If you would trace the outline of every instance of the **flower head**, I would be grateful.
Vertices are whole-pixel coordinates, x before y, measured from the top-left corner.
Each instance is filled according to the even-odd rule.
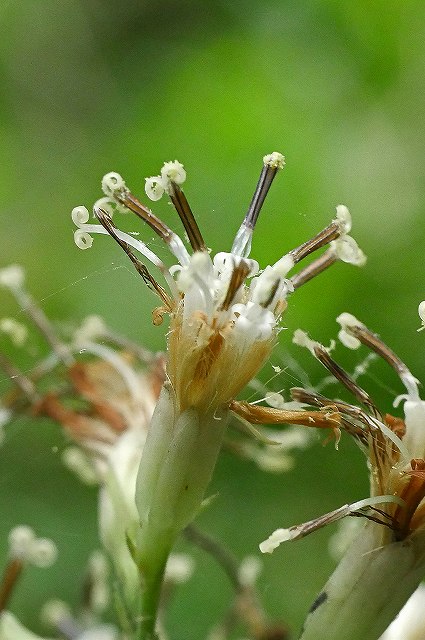
[[[403,401],[403,416],[397,416],[381,411],[372,398],[329,354],[329,350],[300,330],[295,332],[294,343],[307,348],[328,370],[336,379],[344,385],[362,406],[358,406],[337,400],[332,400],[319,394],[296,388],[292,390],[292,397],[298,401],[321,407],[333,404],[341,416],[341,427],[351,434],[367,456],[370,475],[371,497],[343,507],[309,522],[286,529],[278,529],[260,547],[263,551],[270,552],[282,542],[302,537],[318,528],[348,515],[364,515],[382,525],[382,543],[404,540],[410,536],[425,536],[425,402],[420,397],[418,387],[419,383],[401,359],[374,333],[350,313],[343,313],[336,319],[340,326],[339,338],[343,345],[351,349],[356,349],[365,346],[382,358],[395,370],[407,392],[398,396],[392,401],[395,408]],[[379,503],[379,510],[374,508]]]
[[[101,181],[105,194],[144,220],[166,243],[178,262],[169,268],[140,240],[118,230],[107,211],[95,205],[94,211],[101,225],[88,224],[89,212],[80,206],[74,209],[72,216],[77,228],[74,239],[80,248],[91,246],[91,233],[109,233],[125,251],[147,284],[161,299],[161,306],[154,314],[154,322],[159,324],[164,313],[170,313],[167,373],[177,398],[177,406],[181,410],[191,407],[213,413],[217,407],[226,406],[256,374],[267,359],[275,343],[281,316],[287,305],[287,298],[295,289],[338,259],[357,264],[362,263],[357,245],[347,234],[352,226],[348,208],[338,205],[336,219],[315,237],[286,254],[274,264],[261,269],[259,263],[249,257],[253,231],[265,198],[276,174],[285,164],[282,154],[275,152],[264,157],[262,171],[248,210],[236,235],[231,251],[210,255],[181,186],[187,177],[184,167],[177,161],[165,163],[159,175],[146,180],[146,193],[153,200],[158,200],[164,193],[168,194],[185,228],[193,253],[189,253],[181,239],[132,194],[119,174],[110,173]],[[327,253],[292,278],[287,275],[299,261],[317,249],[331,244]],[[162,271],[169,290],[164,289],[150,274],[145,265],[135,256],[134,249]]]

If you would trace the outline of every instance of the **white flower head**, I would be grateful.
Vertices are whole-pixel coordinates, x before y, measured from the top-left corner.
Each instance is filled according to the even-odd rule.
[[[57,560],[58,551],[55,544],[52,540],[45,538],[38,538],[32,542],[29,548],[29,552],[27,557],[27,561],[34,566],[41,568],[46,568],[51,566]]]
[[[92,233],[108,233],[120,244],[147,283],[161,298],[161,310],[153,322],[160,323],[163,313],[168,312],[171,318],[168,346],[168,375],[176,392],[180,409],[191,407],[211,408],[227,404],[257,372],[269,356],[279,330],[280,319],[295,288],[289,273],[299,261],[332,241],[338,243],[340,239],[344,246],[335,245],[335,251],[348,261],[360,264],[359,251],[354,249],[355,241],[345,234],[351,225],[348,209],[340,204],[337,209],[337,219],[311,240],[283,256],[275,263],[260,270],[257,262],[249,258],[252,234],[266,195],[277,173],[284,165],[284,156],[277,151],[265,156],[256,190],[230,252],[220,252],[214,258],[210,255],[186,198],[179,187],[187,177],[183,165],[177,160],[163,164],[160,176],[146,179],[146,191],[151,199],[159,199],[163,190],[168,193],[184,225],[193,253],[189,253],[180,238],[133,195],[118,174],[110,173],[103,180],[104,192],[146,221],[168,246],[179,262],[168,268],[143,242],[117,228],[108,215],[97,209],[96,214],[101,224],[88,224],[88,211],[80,207],[74,210],[72,216],[78,228],[74,235],[77,245],[82,248],[90,246]],[[153,279],[133,251],[138,251],[161,271],[170,289],[169,293]]]
[[[192,577],[195,567],[193,558],[186,554],[173,553],[169,556],[166,567],[165,574],[165,580],[177,584],[182,584],[188,581]]]
[[[28,330],[26,326],[12,318],[2,318],[0,321],[0,331],[9,335],[11,340],[16,347],[21,347],[25,342],[27,338],[28,334]]]
[[[57,548],[52,540],[45,538],[37,538],[32,528],[25,525],[21,525],[12,529],[9,534],[9,554],[11,558],[16,559],[41,568],[49,567],[54,563],[57,557]]]
[[[24,283],[25,275],[24,270],[22,266],[13,264],[0,270],[0,285],[12,289],[20,289]]]

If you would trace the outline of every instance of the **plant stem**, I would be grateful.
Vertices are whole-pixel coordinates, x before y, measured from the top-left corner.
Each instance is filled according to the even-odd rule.
[[[141,607],[141,611],[140,626],[138,636],[138,640],[159,640],[155,631],[158,609],[161,595],[162,585],[166,564],[169,553],[165,552],[162,562],[158,559],[153,565],[153,571],[148,569],[143,572],[144,586]]]

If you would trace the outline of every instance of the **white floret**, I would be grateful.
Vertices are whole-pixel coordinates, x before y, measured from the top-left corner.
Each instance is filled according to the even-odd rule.
[[[0,270],[0,285],[9,288],[14,289],[21,288],[24,282],[25,277],[25,273],[23,267],[19,265],[13,264]]]

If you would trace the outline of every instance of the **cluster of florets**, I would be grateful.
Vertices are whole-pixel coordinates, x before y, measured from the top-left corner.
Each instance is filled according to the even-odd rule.
[[[276,174],[286,164],[281,153],[275,152],[265,156],[259,180],[248,210],[236,235],[230,252],[221,252],[211,257],[182,188],[187,175],[183,165],[177,161],[165,163],[159,175],[146,179],[145,192],[151,200],[158,200],[165,192],[175,207],[184,227],[193,252],[189,253],[181,238],[131,193],[122,177],[116,173],[109,173],[101,180],[106,199],[95,202],[94,213],[101,224],[89,224],[89,211],[83,207],[76,207],[71,215],[78,228],[75,232],[75,242],[81,249],[91,246],[93,233],[110,234],[125,251],[149,287],[159,295],[162,305],[154,317],[155,324],[160,321],[164,312],[171,313],[171,327],[169,342],[168,372],[175,388],[186,396],[179,406],[195,406],[199,402],[209,404],[214,395],[216,402],[227,402],[255,375],[269,355],[279,326],[279,319],[286,306],[288,297],[297,288],[338,260],[362,266],[366,258],[351,235],[351,217],[346,206],[338,205],[336,218],[323,231],[262,270],[257,262],[249,257],[253,232],[266,195]],[[133,212],[153,229],[168,246],[178,263],[168,268],[142,240],[117,228],[111,218],[116,208]],[[288,273],[306,256],[327,244],[329,250],[291,278]],[[158,268],[168,284],[169,292],[163,289],[135,254],[134,249]],[[222,374],[232,370],[232,384]],[[184,391],[195,386],[198,390],[193,393]],[[217,386],[223,387],[223,393],[215,391]],[[200,387],[206,390],[200,394]]]
[[[293,342],[299,346],[307,348],[356,399],[364,408],[338,400],[333,400],[317,393],[300,389],[292,389],[293,398],[301,402],[321,407],[333,404],[341,416],[341,426],[351,435],[366,454],[371,475],[371,497],[343,507],[309,522],[288,528],[277,529],[259,547],[264,552],[271,552],[282,542],[298,539],[323,526],[349,515],[363,515],[383,525],[382,530],[383,539],[403,540],[413,534],[423,535],[425,524],[425,402],[419,396],[419,383],[404,363],[383,341],[352,314],[342,313],[337,318],[340,328],[338,338],[344,346],[350,349],[359,349],[362,345],[368,347],[374,356],[380,356],[395,370],[406,389],[406,393],[397,396],[392,403],[395,408],[403,401],[403,418],[393,416],[380,410],[369,395],[358,383],[356,378],[347,373],[330,355],[335,342],[328,349],[300,329],[294,332]],[[425,311],[425,302],[419,304],[419,316],[424,323]],[[374,512],[374,504],[381,507]],[[361,366],[358,373],[364,372]]]

